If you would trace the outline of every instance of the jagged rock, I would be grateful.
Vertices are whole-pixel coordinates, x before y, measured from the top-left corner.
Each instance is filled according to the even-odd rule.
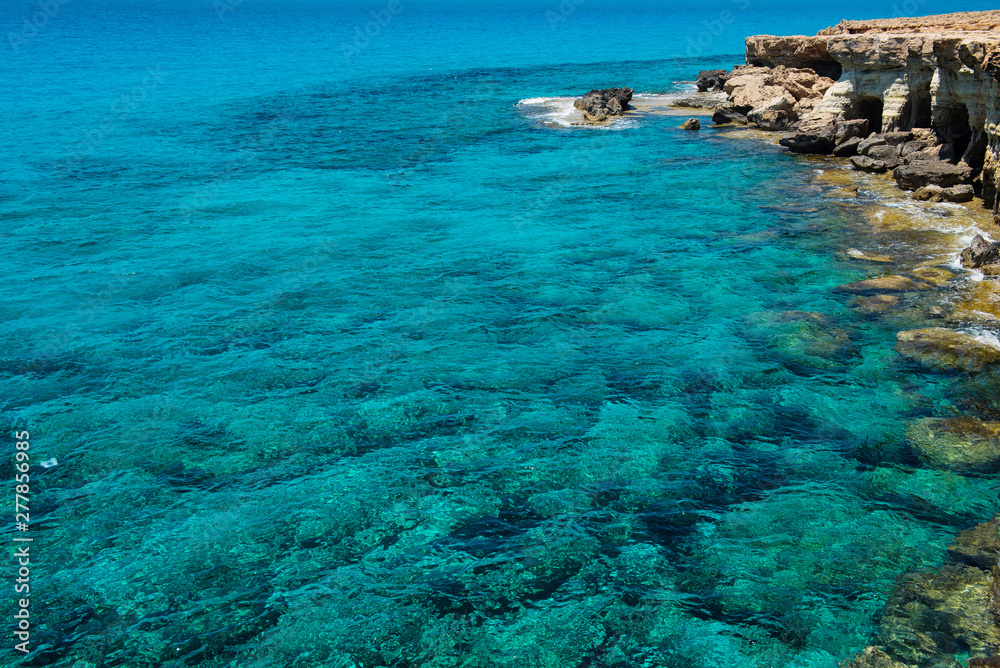
[[[713,70],[705,70],[698,73],[696,84],[697,89],[701,92],[716,91],[722,91],[725,83],[729,77],[729,72],[723,69],[717,69]]]
[[[732,123],[746,125],[748,121],[746,114],[732,106],[728,106],[718,108],[713,115],[712,122],[717,125],[732,124]]]
[[[994,473],[1000,470],[1000,422],[986,422],[970,417],[953,418],[927,418],[919,420],[908,426],[905,433],[918,457],[926,464],[936,468],[964,473]]]
[[[851,163],[857,170],[870,173],[884,173],[888,171],[889,167],[885,162],[863,155],[858,155],[851,158]]]
[[[1000,349],[964,333],[944,328],[928,328],[898,332],[897,337],[896,352],[934,370],[963,370],[973,372],[1000,361]]]
[[[842,292],[860,294],[882,292],[906,292],[927,290],[931,287],[906,276],[890,275],[856,282],[839,286],[835,290]]]
[[[907,190],[915,190],[928,185],[936,185],[945,188],[961,184],[970,179],[973,170],[966,164],[952,165],[951,163],[925,160],[908,163],[896,168],[894,172],[894,178],[900,187]]]
[[[681,126],[682,129],[692,131],[697,131],[701,129],[701,124],[699,120],[695,118],[693,118],[685,121]]]
[[[729,94],[731,103],[735,106],[744,106],[762,111],[791,111],[790,116],[796,119],[811,111],[834,82],[830,79],[819,76],[812,70],[792,68],[780,66],[772,68],[748,65],[736,67],[724,85],[724,90]],[[774,101],[785,97],[791,104],[774,107]]]
[[[897,131],[895,132],[888,132],[880,133],[878,136],[884,139],[888,145],[896,147],[904,145],[914,140],[914,134],[910,131]]]
[[[980,235],[978,233],[967,248],[962,251],[961,256],[961,262],[964,267],[969,268],[981,268],[985,266],[1000,264],[1000,244],[990,242]]]
[[[852,137],[835,146],[833,154],[838,157],[850,157],[856,155],[858,146],[859,146],[862,140],[857,137]]]
[[[850,662],[844,665],[844,668],[909,668],[904,664],[892,659],[889,655],[884,652],[882,647],[868,646],[862,651],[860,655],[855,656]]]
[[[593,90],[574,102],[574,107],[583,111],[586,120],[590,122],[605,122],[609,117],[623,115],[629,110],[633,92],[632,88],[613,88],[609,89]]]
[[[990,571],[997,564],[998,554],[1000,554],[1000,514],[989,521],[960,533],[948,547],[949,556],[955,561],[962,562]]]

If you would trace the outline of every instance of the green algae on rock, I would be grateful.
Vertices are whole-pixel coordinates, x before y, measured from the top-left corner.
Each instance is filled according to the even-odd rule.
[[[897,275],[890,275],[856,282],[839,286],[835,289],[840,292],[857,293],[896,292],[908,292],[929,290],[931,286],[923,282],[919,282],[909,277]]]

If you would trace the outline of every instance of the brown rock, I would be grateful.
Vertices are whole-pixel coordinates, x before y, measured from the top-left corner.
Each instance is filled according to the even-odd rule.
[[[927,328],[898,332],[897,337],[896,352],[934,370],[963,370],[971,372],[981,371],[984,367],[1000,362],[1000,349],[981,341],[970,335],[944,328]]]
[[[856,155],[850,159],[851,164],[859,171],[871,173],[884,173],[888,171],[889,167],[885,162],[865,155]]]
[[[964,473],[992,473],[1000,470],[1000,423],[983,421],[969,417],[952,418],[928,418],[917,421],[906,428],[906,435],[919,458],[925,463],[936,468]]]
[[[955,165],[946,162],[924,161],[916,161],[896,168],[893,175],[898,185],[905,190],[916,190],[923,186],[934,185],[946,188],[964,183],[971,177],[972,169],[966,164]]]
[[[844,292],[860,294],[869,293],[904,292],[928,290],[930,286],[926,284],[905,276],[891,275],[856,282],[839,286],[835,289],[840,292]]]
[[[904,664],[896,661],[883,651],[884,647],[868,646],[858,655],[852,658],[850,662],[845,664],[843,668],[909,668]]]
[[[692,131],[697,131],[701,129],[701,124],[699,120],[695,118],[693,118],[685,121],[681,126],[682,129]]]
[[[998,244],[989,242],[980,235],[976,234],[969,247],[963,250],[961,254],[961,262],[964,267],[969,268],[979,268],[1000,263],[1000,247]]]
[[[967,563],[990,571],[997,563],[998,554],[1000,554],[1000,514],[991,520],[959,534],[947,548],[950,556],[953,560]]]

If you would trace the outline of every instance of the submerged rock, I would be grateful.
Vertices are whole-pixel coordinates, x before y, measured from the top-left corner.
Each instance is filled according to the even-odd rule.
[[[867,252],[854,248],[846,250],[846,254],[853,259],[872,262],[883,263],[891,263],[895,261],[891,256]],[[857,186],[855,186],[853,191],[855,197],[857,194]]]
[[[932,666],[934,661],[953,659],[954,655],[964,650],[970,653],[987,654],[1000,645],[1000,628],[989,609],[992,578],[990,572],[969,565],[949,563],[934,572],[911,574],[902,579],[889,601],[882,618],[879,641],[885,645],[887,653],[910,665]]]
[[[990,571],[997,564],[998,554],[1000,554],[1000,514],[989,521],[959,534],[953,542],[947,547],[949,555],[953,560],[970,564]]]
[[[1000,470],[1000,422],[987,422],[969,417],[952,418],[928,418],[917,421],[906,428],[906,435],[919,458],[925,463],[936,468],[965,473],[993,473]]]
[[[634,92],[632,88],[613,88],[609,89],[592,90],[574,102],[574,107],[583,111],[586,120],[590,122],[602,122],[613,116],[624,115],[630,108],[629,104]]]
[[[845,664],[843,668],[909,668],[904,664],[892,659],[889,655],[884,652],[882,647],[868,646],[858,655],[853,658],[850,662]]]
[[[905,292],[926,290],[931,287],[926,284],[905,276],[891,275],[856,282],[839,286],[834,290],[844,292],[860,294],[882,292]]]
[[[850,303],[851,307],[868,314],[880,314],[888,312],[897,308],[901,305],[903,301],[899,295],[880,294],[869,296],[860,296],[853,299]]]
[[[954,370],[977,371],[1000,361],[1000,349],[979,340],[968,334],[944,328],[927,328],[922,329],[902,331],[897,334],[896,352],[934,370]]]

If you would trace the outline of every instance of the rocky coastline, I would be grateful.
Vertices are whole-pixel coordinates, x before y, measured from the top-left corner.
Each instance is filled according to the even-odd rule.
[[[1000,246],[985,237],[1000,232],[1000,22],[1000,10],[911,18],[842,22],[813,36],[754,36],[746,38],[746,63],[729,70],[702,70],[696,82],[699,93],[682,106],[713,109],[712,122],[719,126],[744,126],[778,134],[778,143],[793,153],[840,161],[839,175],[856,174],[856,183],[898,188],[896,197],[924,203],[950,203],[991,213],[955,263],[931,260],[909,270],[839,287],[839,292],[853,296],[852,306],[879,315],[900,305],[903,295],[949,285],[960,266],[980,277],[976,304],[952,300],[950,313],[939,307],[930,315],[961,326],[976,322],[995,327],[1000,320],[1000,283]],[[876,643],[843,663],[846,668],[952,668],[985,666],[1000,666],[1000,515],[963,533],[949,546],[947,562],[934,572],[906,574],[897,583],[882,614]],[[924,465],[965,475],[1000,473],[1000,424],[970,414],[953,417],[920,419],[906,427],[906,439],[915,457]],[[975,374],[1000,363],[1000,349],[948,326],[899,331],[896,352],[928,368],[951,373]],[[833,197],[857,198],[859,187],[841,180]],[[854,259],[890,265],[894,260],[852,249]]]

